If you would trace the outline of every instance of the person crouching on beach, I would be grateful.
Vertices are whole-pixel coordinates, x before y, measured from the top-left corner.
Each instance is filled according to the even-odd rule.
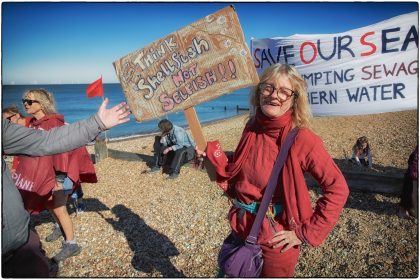
[[[372,168],[372,155],[371,150],[368,139],[366,136],[362,136],[357,139],[352,149],[352,161],[359,166],[362,166]]]
[[[54,260],[58,262],[75,255],[79,254],[81,249],[77,243],[74,233],[72,221],[66,206],[68,196],[77,185],[81,183],[81,176],[83,173],[83,181],[93,183],[97,182],[94,166],[85,147],[81,147],[73,151],[54,155],[34,158],[19,156],[19,164],[16,170],[15,183],[21,194],[25,205],[25,209],[32,214],[36,214],[47,208],[50,212],[56,222],[54,230],[50,235],[45,238],[48,243],[56,240],[64,234],[65,241],[59,253],[54,256]],[[26,112],[32,116],[29,123],[30,128],[46,130],[65,125],[64,119],[63,115],[57,114],[55,108],[55,103],[53,95],[49,92],[43,89],[32,89],[24,93],[22,101]]]
[[[164,119],[157,123],[162,135],[155,137],[154,148],[154,165],[150,170],[151,173],[159,171],[163,165],[168,164],[169,166],[169,174],[168,179],[174,179],[178,177],[183,164],[193,159],[195,155],[195,142],[183,128],[172,124],[172,122],[166,119]]]
[[[258,206],[261,201],[278,154],[289,131],[297,126],[299,130],[280,174],[278,185],[271,201],[271,207],[264,219],[257,242],[261,245],[264,259],[261,277],[292,277],[297,263],[301,244],[305,243],[311,246],[317,246],[321,244],[335,225],[346,202],[349,192],[345,178],[326,150],[321,139],[309,127],[311,114],[307,99],[306,83],[293,65],[275,64],[264,71],[259,84],[251,90],[250,102],[250,118],[246,125],[241,138],[232,158],[227,158],[217,141],[209,142],[205,151],[196,150],[198,156],[206,156],[214,166],[217,174],[217,183],[226,193],[233,203],[228,215],[232,232],[230,237],[244,241],[247,237],[254,221]],[[316,179],[323,191],[323,195],[319,197],[313,210],[304,175],[307,171]]]

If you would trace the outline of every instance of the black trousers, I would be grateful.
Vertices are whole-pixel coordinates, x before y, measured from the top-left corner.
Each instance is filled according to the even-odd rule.
[[[184,147],[175,151],[171,151],[164,156],[163,152],[167,147],[160,143],[160,136],[156,136],[154,144],[154,166],[160,167],[166,165],[168,166],[168,173],[179,173],[182,165],[193,159],[195,155],[195,150],[193,146],[188,147]]]
[[[402,190],[401,195],[400,206],[404,207],[405,209],[409,209],[413,207],[413,204],[411,196],[413,191],[413,181],[408,170],[405,174],[404,177],[404,181]]]
[[[49,273],[50,267],[48,259],[45,255],[45,252],[42,248],[41,243],[37,234],[30,229],[28,240],[25,244],[16,250],[9,256],[2,258],[2,277],[9,278],[45,278],[49,277]]]

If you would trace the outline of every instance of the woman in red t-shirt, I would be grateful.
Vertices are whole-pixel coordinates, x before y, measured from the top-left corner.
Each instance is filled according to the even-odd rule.
[[[254,221],[258,203],[261,201],[278,153],[289,131],[295,127],[300,128],[280,174],[280,179],[272,200],[272,206],[262,225],[258,241],[262,248],[264,261],[261,277],[293,277],[302,242],[314,246],[320,245],[335,225],[349,194],[348,186],[342,174],[326,150],[321,139],[309,127],[311,114],[308,102],[305,82],[294,66],[275,64],[268,68],[260,78],[260,82],[251,92],[250,119],[246,125],[239,143],[232,158],[226,158],[218,142],[209,142],[205,153],[197,150],[198,154],[206,155],[216,169],[218,184],[227,192],[234,204],[228,214],[233,235],[243,240],[247,237]],[[324,194],[317,201],[313,210],[304,175],[305,171],[309,173],[319,182]]]
[[[59,226],[54,230],[53,234],[46,238],[47,241],[53,241],[64,234],[65,241],[60,252],[53,257],[57,261],[61,261],[80,252],[80,248],[77,243],[74,234],[73,225],[66,206],[68,196],[76,186],[82,182],[96,183],[97,181],[93,163],[92,163],[85,147],[83,147],[70,152],[48,156],[39,157],[35,158],[31,157],[19,157],[19,163],[14,177],[15,183],[21,193],[25,207],[31,214],[35,214],[47,208],[53,216]],[[48,130],[65,124],[63,115],[57,114],[55,110],[55,103],[53,95],[47,91],[42,89],[34,89],[26,92],[22,100],[26,113],[32,116],[28,125],[35,129]]]

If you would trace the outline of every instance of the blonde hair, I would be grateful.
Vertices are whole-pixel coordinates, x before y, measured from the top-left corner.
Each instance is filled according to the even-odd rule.
[[[43,89],[30,89],[23,94],[23,98],[26,99],[30,99],[28,98],[30,94],[34,97],[36,101],[38,101],[41,107],[41,108],[46,115],[56,113],[55,104],[55,102],[53,94]]]
[[[292,86],[292,90],[295,92],[292,108],[293,106],[293,112],[292,117],[294,124],[298,127],[309,127],[312,116],[307,97],[307,86],[305,81],[294,66],[285,64],[281,64],[277,63],[272,65],[266,69],[260,78],[260,83],[265,83],[273,78],[277,78],[281,75],[287,76]],[[255,116],[257,108],[260,106],[258,85],[257,85],[251,89],[250,96],[250,119],[253,119]]]

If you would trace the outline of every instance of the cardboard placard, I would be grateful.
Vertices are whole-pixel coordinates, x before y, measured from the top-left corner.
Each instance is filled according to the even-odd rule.
[[[259,79],[242,31],[237,15],[233,7],[229,6],[203,18],[143,48],[129,54],[114,62],[114,66],[130,108],[137,121],[143,121],[158,118],[172,112],[183,110],[241,88],[257,84]]]

